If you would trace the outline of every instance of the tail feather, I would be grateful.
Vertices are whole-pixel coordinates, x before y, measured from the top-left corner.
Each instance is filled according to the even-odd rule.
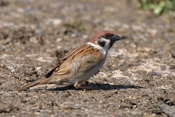
[[[27,84],[18,89],[17,91],[20,91],[25,90],[36,85],[40,84],[44,84],[43,80],[44,82],[46,79],[47,78],[42,78],[40,79],[39,79],[33,82]]]

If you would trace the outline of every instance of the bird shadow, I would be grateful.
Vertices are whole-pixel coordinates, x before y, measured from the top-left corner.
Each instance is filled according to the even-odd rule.
[[[136,89],[145,88],[141,86],[131,85],[117,85],[105,84],[101,84],[97,83],[97,84],[90,83],[87,85],[81,85],[84,86],[92,88],[92,89],[89,90],[113,90],[118,89],[116,90],[126,89],[135,88]],[[63,87],[60,87],[52,89],[47,89],[50,91],[57,91],[72,90],[84,90],[82,89],[76,89],[75,87],[71,86],[67,86]]]

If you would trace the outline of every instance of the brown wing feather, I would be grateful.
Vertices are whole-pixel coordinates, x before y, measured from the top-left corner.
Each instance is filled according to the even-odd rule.
[[[85,44],[81,46],[80,46],[77,48],[72,52],[66,56],[55,65],[52,69],[53,70],[51,70],[45,75],[47,79],[48,78],[55,72],[58,72],[60,69],[61,64],[63,63],[68,59],[72,60],[75,59],[80,56],[82,57],[87,55],[90,54],[96,55],[99,54],[98,50],[97,49],[93,49],[95,48],[89,45]],[[96,60],[98,60],[97,58]]]
[[[68,59],[68,58],[76,53],[77,53],[77,51],[81,50],[84,46],[85,48],[85,44],[81,46],[80,46],[77,48],[72,52],[66,56],[55,65],[45,76],[47,78],[48,78],[53,74],[55,70],[58,71],[59,71],[59,68],[62,63]]]

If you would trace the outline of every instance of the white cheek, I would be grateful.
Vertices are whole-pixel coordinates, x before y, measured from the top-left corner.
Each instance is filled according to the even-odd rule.
[[[105,46],[103,48],[107,51],[108,51],[110,43],[110,40],[102,38],[105,42]]]

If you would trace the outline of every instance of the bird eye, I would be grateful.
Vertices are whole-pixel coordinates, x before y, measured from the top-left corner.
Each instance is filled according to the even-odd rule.
[[[110,36],[107,34],[106,33],[104,37],[107,38]]]

